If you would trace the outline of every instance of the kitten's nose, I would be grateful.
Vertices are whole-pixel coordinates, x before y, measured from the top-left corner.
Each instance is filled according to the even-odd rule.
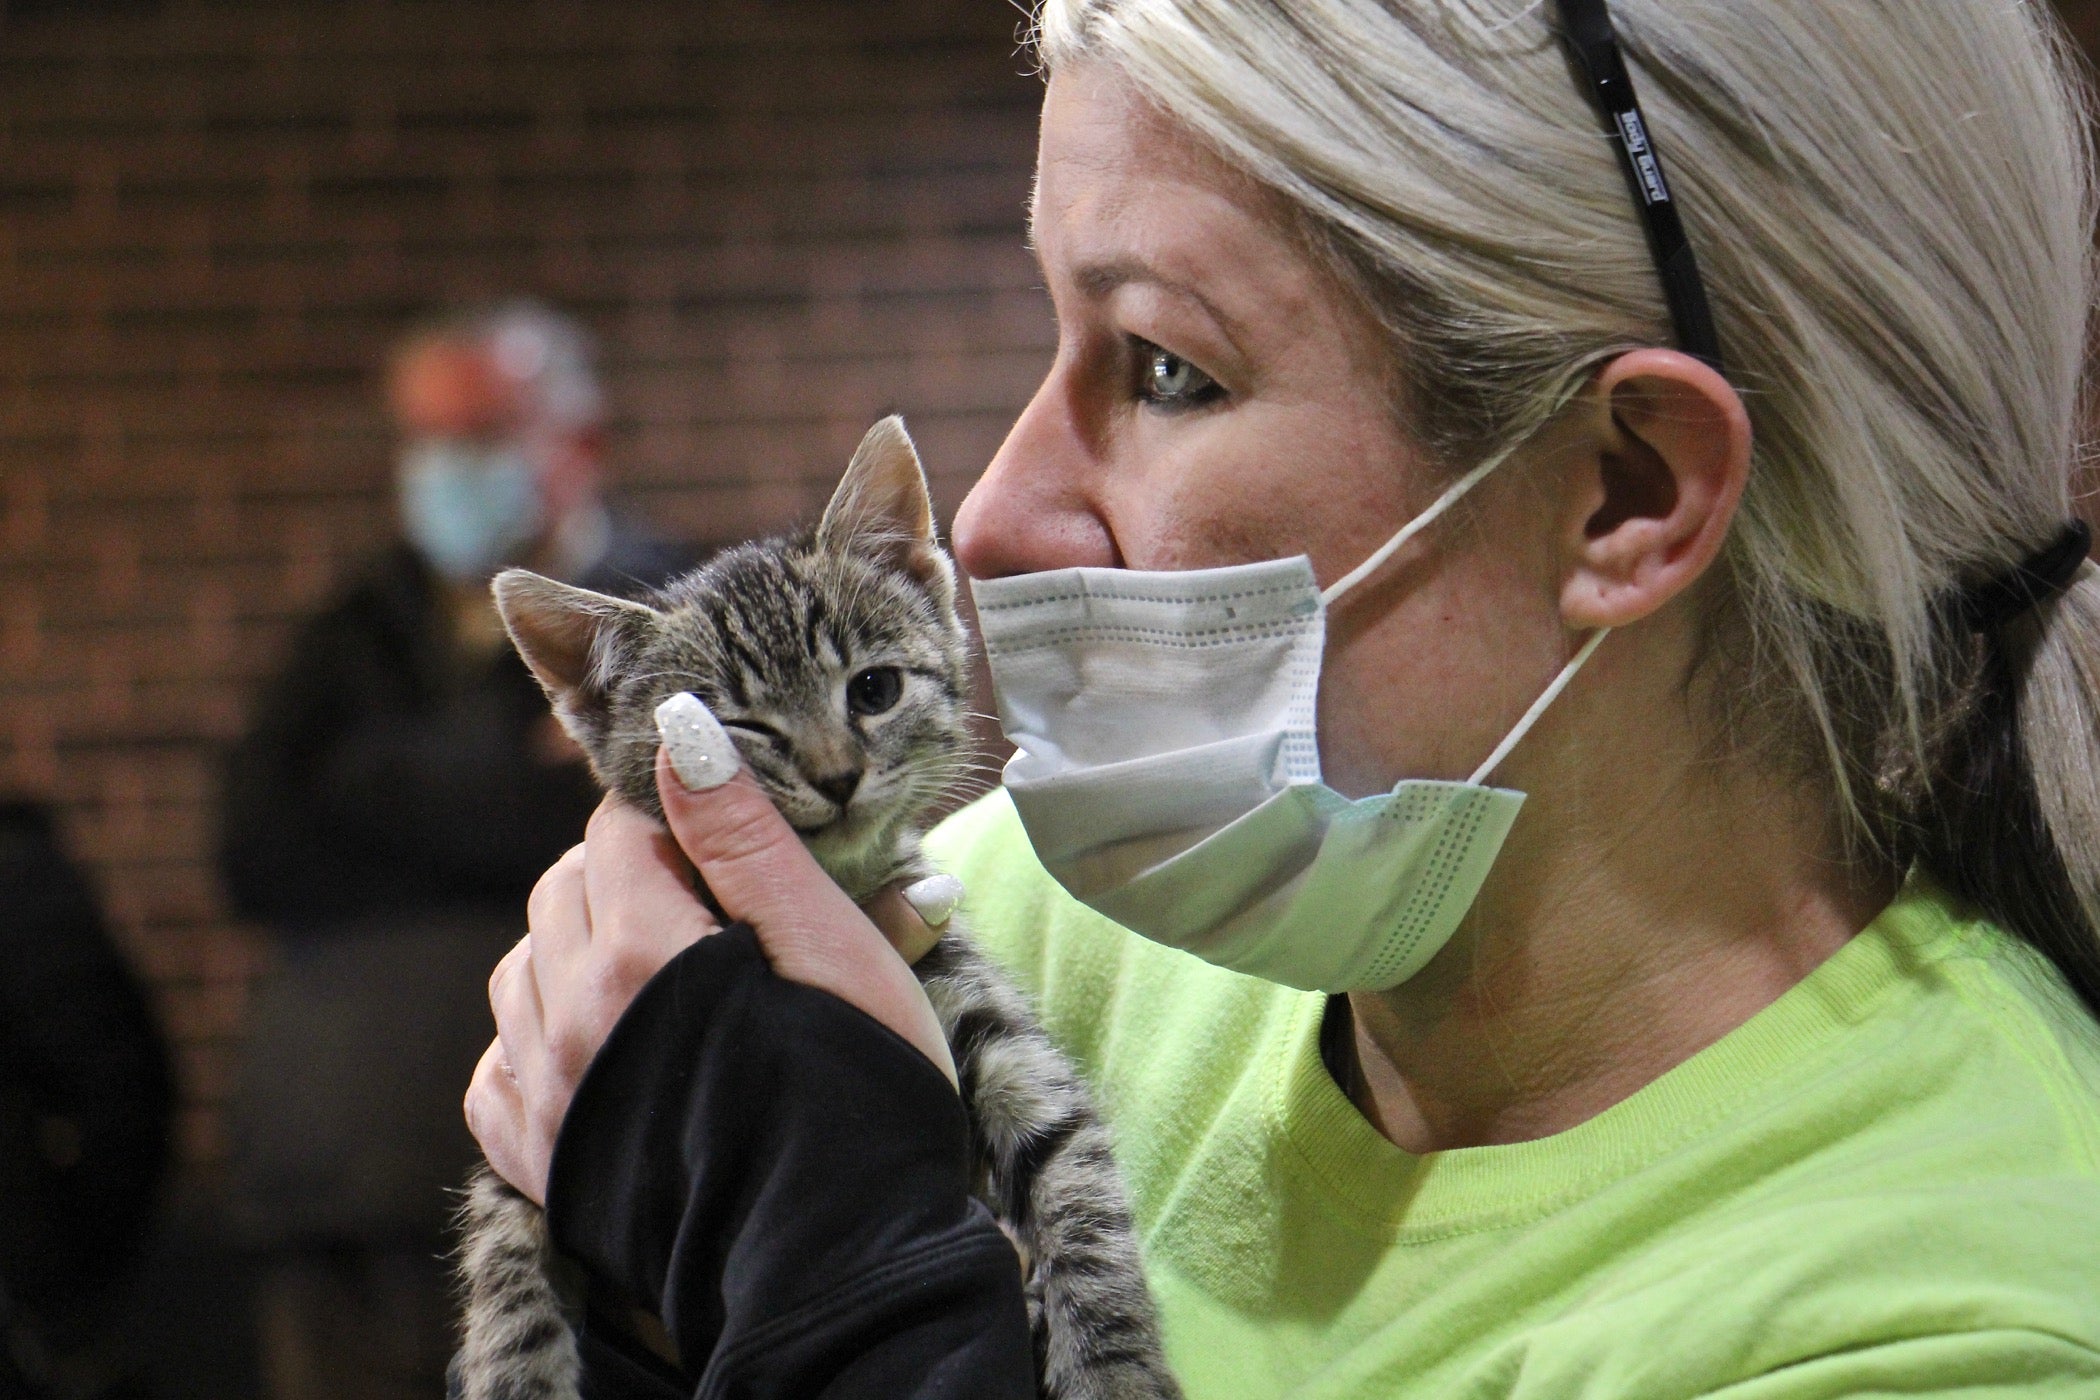
[[[863,775],[862,770],[852,769],[831,776],[811,779],[811,786],[843,809],[850,801],[856,791]]]

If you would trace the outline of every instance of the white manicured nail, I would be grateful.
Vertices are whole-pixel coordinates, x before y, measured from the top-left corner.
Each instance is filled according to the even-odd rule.
[[[679,693],[662,702],[655,711],[655,722],[675,774],[688,791],[708,791],[731,780],[741,763],[733,741],[701,700],[689,693]]]
[[[923,878],[901,889],[903,898],[910,903],[929,927],[938,928],[946,924],[965,893],[963,883],[956,877],[943,872]]]

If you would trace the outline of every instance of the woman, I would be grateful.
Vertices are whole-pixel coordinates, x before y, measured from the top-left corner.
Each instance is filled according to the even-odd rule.
[[[1050,0],[1040,18],[1048,87],[1033,226],[1061,337],[1050,374],[956,520],[956,553],[978,587],[1006,719],[1030,756],[936,843],[970,888],[973,925],[1032,987],[1114,1117],[1175,1362],[1191,1395],[1816,1396],[1867,1393],[2094,1393],[2100,1362],[2100,590],[2069,512],[2091,229],[2081,117],[2046,9],[2030,3],[1622,0],[1612,8],[1647,103],[1643,122],[1599,41],[1599,6],[1510,0]],[[1230,571],[1304,554],[1327,600],[1315,715],[1304,667],[1169,694],[1291,695],[1272,726],[1297,789],[1333,789],[1290,834],[1268,823],[1256,859],[1333,860],[1342,877],[1315,903],[1174,846],[1177,900],[1113,838],[1129,810],[1163,801],[1200,835],[1292,796],[1278,784],[1196,813],[1157,774],[1174,766],[1132,682],[1042,704],[1003,617],[1048,570]],[[609,809],[536,898],[531,942],[494,981],[500,1032],[468,1107],[496,1167],[538,1194],[552,1153],[623,1172],[603,1142],[685,1098],[631,1069],[673,1042],[662,991],[720,953],[655,834]],[[698,793],[664,779],[673,835],[784,980],[837,994],[945,1065],[922,1000],[875,926],[908,952],[927,936],[897,904],[856,916],[742,782]],[[658,1304],[695,1376],[743,1336],[691,1301],[726,1276],[655,1240],[679,1228],[553,1192],[557,1232]],[[880,1387],[784,1380],[754,1393],[1012,1393],[1012,1300],[990,1277],[938,1297]],[[1342,851],[1341,801],[1384,792],[1449,795],[1471,824],[1397,855]],[[886,1151],[946,1141],[932,1101],[866,1133]],[[903,1332],[872,1324],[836,1343],[830,1376]],[[1106,836],[1068,819],[1074,786],[1098,793]],[[926,1239],[972,1230],[948,1185]],[[1095,746],[1108,777],[1036,760]],[[1409,923],[1358,917],[1395,887]],[[1673,183],[1699,266],[1675,249]]]

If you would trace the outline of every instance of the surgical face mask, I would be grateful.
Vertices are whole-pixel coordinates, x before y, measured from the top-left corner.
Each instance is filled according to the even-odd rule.
[[[456,439],[428,438],[411,441],[402,451],[397,480],[401,518],[408,538],[440,574],[459,582],[484,578],[536,537],[545,518],[535,470],[520,447],[506,443],[482,445]]]
[[[1323,784],[1315,724],[1327,610],[1502,463],[1505,453],[1471,472],[1358,568],[1322,593],[1306,557],[1183,572],[1072,568],[973,584],[1004,731],[1016,747],[1004,781],[1040,861],[1071,895],[1130,930],[1225,967],[1297,988],[1335,992],[1388,989],[1415,974],[1447,943],[1472,903],[1525,799],[1522,793],[1483,783],[1587,660],[1606,633],[1596,632],[1467,782],[1405,780],[1383,795],[1352,801]]]

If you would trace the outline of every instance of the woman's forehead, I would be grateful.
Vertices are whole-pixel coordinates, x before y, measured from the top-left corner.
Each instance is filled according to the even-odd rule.
[[[1196,200],[1224,212],[1267,221],[1281,217],[1281,202],[1154,105],[1112,68],[1090,64],[1056,73],[1047,86],[1040,124],[1037,179],[1030,210],[1037,222],[1048,216],[1069,217],[1075,208],[1107,219],[1150,206],[1157,195]]]
[[[1100,301],[1133,284],[1194,302],[1223,324],[1294,313],[1327,288],[1321,269],[1310,256],[1282,202],[1150,105],[1111,70],[1085,64],[1052,77],[1044,105],[1037,181],[1031,209],[1032,242],[1047,274],[1063,290]]]

